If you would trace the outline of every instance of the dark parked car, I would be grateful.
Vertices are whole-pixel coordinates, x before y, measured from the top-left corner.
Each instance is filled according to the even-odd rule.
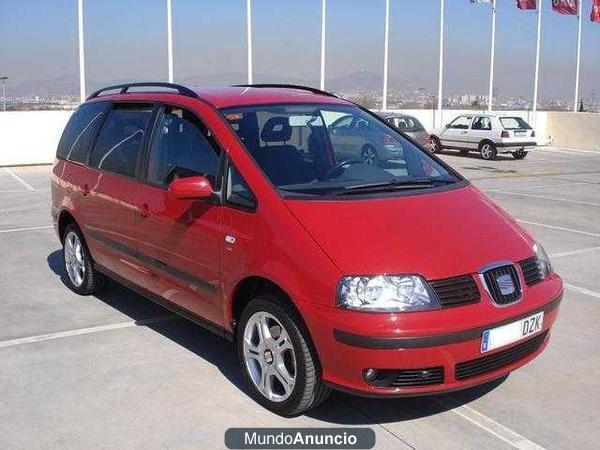
[[[380,113],[381,117],[383,117],[386,122],[412,138],[424,147],[429,148],[431,143],[429,134],[418,119],[412,116],[408,115],[393,113]]]

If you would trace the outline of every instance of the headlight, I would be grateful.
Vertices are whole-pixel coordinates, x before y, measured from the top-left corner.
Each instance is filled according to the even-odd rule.
[[[533,250],[537,259],[538,266],[543,279],[550,275],[553,271],[549,258],[547,254],[541,244],[535,243],[533,247]]]
[[[418,311],[436,309],[441,307],[438,298],[421,276],[411,275],[397,275],[395,276],[368,276],[345,277],[340,282],[338,292],[338,306],[350,309],[365,311],[384,312]]]

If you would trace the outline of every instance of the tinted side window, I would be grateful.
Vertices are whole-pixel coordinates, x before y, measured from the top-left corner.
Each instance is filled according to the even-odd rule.
[[[230,205],[246,210],[253,210],[256,206],[256,199],[248,186],[234,166],[230,165],[227,173],[226,196],[226,202]]]
[[[90,103],[81,105],[73,114],[66,127],[60,140],[57,151],[57,157],[82,163],[86,161],[90,144],[98,129],[102,123],[110,104],[104,103]]]
[[[205,176],[215,186],[216,178],[219,166],[220,151],[211,133],[193,113],[177,107],[165,107],[157,122],[155,136],[152,143],[148,165],[148,182],[166,187],[175,179],[193,176]]]
[[[152,108],[148,106],[132,105],[115,105],[114,109],[111,110],[99,134],[90,156],[90,165],[100,169],[124,175],[134,178],[138,154],[142,144],[145,131],[152,113]]]

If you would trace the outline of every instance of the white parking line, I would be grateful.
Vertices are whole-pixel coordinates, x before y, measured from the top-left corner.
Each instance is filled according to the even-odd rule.
[[[577,153],[590,154],[594,154],[598,156],[600,156],[600,152],[596,151],[579,149],[562,149],[550,148],[546,151],[553,152],[569,154]]]
[[[9,340],[0,342],[0,348],[4,348],[19,345],[63,338],[113,330],[137,326],[145,326],[169,320],[178,316],[173,315],[169,315],[138,321],[134,320],[120,323],[77,329],[68,331],[37,335]]]
[[[592,297],[600,299],[600,293],[595,291],[569,284],[570,283],[564,283],[564,286],[572,290]]]
[[[542,223],[534,222],[518,219],[517,220],[518,222],[531,225],[562,231],[589,236],[596,237],[600,237],[600,233],[596,233],[580,230],[573,229],[569,228],[546,224]]]
[[[599,203],[588,202],[569,199],[564,198],[533,194],[526,193],[512,192],[512,191],[497,189],[492,192],[510,195],[519,196],[529,197],[543,199],[547,200],[564,202],[583,205],[587,206],[600,207]]]
[[[4,171],[10,175],[29,191],[35,191],[35,189],[27,182],[19,176],[16,174],[10,169],[5,167]]]
[[[555,258],[574,255],[584,253],[592,252],[598,250],[600,250],[600,246],[596,246],[594,247],[590,247],[583,249],[552,254],[548,255],[552,258]]]
[[[34,230],[49,229],[54,227],[52,225],[48,225],[46,226],[30,227],[18,228],[14,228],[10,229],[0,230],[0,234],[17,232],[32,231]]]
[[[545,449],[543,447],[481,413],[466,405],[458,405],[448,397],[446,396],[444,401],[438,398],[434,400],[449,410],[512,446],[518,449],[526,450],[541,449]]]

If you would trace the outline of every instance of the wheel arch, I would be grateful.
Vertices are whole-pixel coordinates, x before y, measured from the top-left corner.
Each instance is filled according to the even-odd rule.
[[[61,243],[63,243],[64,235],[64,231],[67,226],[71,223],[73,223],[79,227],[79,225],[73,214],[67,209],[64,209],[59,213],[57,223],[57,227],[59,238]]]
[[[484,138],[479,142],[478,147],[478,149],[481,150],[482,146],[487,143],[492,144],[495,148],[496,144],[493,140],[492,140],[488,138]]]

